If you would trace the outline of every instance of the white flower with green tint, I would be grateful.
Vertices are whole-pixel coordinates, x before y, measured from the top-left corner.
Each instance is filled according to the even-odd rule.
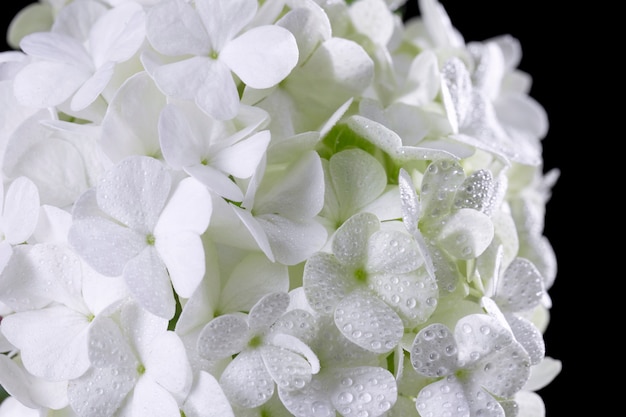
[[[370,213],[360,213],[351,217],[337,231],[332,242],[332,253],[318,252],[306,261],[303,277],[303,287],[309,304],[319,314],[333,316],[336,325],[346,338],[364,349],[379,353],[390,352],[399,342],[405,327],[411,328],[427,320],[437,305],[438,289],[435,281],[423,267],[424,262],[411,236],[401,231],[384,229],[377,217]]]

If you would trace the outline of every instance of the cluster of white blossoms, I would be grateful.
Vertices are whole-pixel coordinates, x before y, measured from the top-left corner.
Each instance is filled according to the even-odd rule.
[[[531,77],[517,68],[522,55],[519,41],[507,35],[466,43],[437,0],[419,0],[420,16],[403,21],[404,0],[39,0],[16,14],[7,36],[14,49],[0,55],[0,384],[9,395],[0,406],[0,417],[544,417],[546,407],[537,392],[560,372],[561,362],[547,356],[543,337],[552,304],[548,292],[556,277],[556,258],[543,232],[545,208],[559,171],[543,172],[542,141],[549,127],[544,108],[529,96]]]

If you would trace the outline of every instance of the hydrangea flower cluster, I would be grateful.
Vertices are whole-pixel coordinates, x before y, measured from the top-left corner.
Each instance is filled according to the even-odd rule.
[[[542,144],[549,126],[543,107],[529,96],[531,77],[517,68],[522,55],[519,41],[509,35],[467,43],[437,0],[419,0],[420,16],[403,21],[404,0],[38,0],[16,15],[7,35],[15,50],[0,53],[0,384],[10,396],[0,406],[0,417],[335,417],[544,417],[546,407],[537,392],[560,372],[561,361],[547,356],[543,336],[552,303],[548,292],[556,276],[556,258],[543,232],[545,208],[559,171],[543,172]]]

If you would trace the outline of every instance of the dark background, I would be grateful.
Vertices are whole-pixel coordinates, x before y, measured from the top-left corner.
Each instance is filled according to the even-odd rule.
[[[530,95],[543,105],[548,114],[551,128],[543,142],[545,171],[556,167],[562,172],[547,206],[545,233],[555,250],[559,268],[556,281],[550,292],[553,302],[551,321],[545,335],[547,354],[562,361],[563,369],[560,375],[547,387],[540,391],[547,407],[547,417],[559,417],[572,407],[582,414],[584,408],[601,399],[590,394],[586,369],[598,369],[596,378],[602,385],[606,381],[597,374],[610,363],[595,355],[604,350],[594,345],[588,321],[593,313],[602,309],[593,303],[602,302],[608,283],[604,287],[591,273],[590,263],[597,248],[590,230],[597,229],[598,223],[592,224],[588,216],[603,216],[593,210],[594,189],[584,188],[586,169],[581,162],[574,168],[575,156],[589,162],[597,154],[591,127],[594,122],[592,108],[598,104],[584,98],[593,77],[588,67],[582,36],[588,42],[589,29],[581,22],[594,20],[587,13],[573,6],[553,7],[549,1],[532,0],[511,2],[499,0],[441,0],[454,25],[468,41],[478,41],[507,33],[520,40],[523,54],[520,68],[533,76],[533,85]],[[25,0],[3,0],[2,32],[5,33],[10,20],[22,7],[32,2]],[[406,15],[417,15],[417,0],[408,0]],[[588,364],[595,356],[597,361],[595,365]],[[3,39],[2,50],[9,49]],[[602,84],[603,79],[595,79],[595,83]],[[587,398],[579,401],[579,394]]]

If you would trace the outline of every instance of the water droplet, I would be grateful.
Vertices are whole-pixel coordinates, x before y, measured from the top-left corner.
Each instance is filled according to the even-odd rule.
[[[343,392],[339,394],[338,399],[341,404],[349,404],[353,401],[354,397],[350,392]]]

